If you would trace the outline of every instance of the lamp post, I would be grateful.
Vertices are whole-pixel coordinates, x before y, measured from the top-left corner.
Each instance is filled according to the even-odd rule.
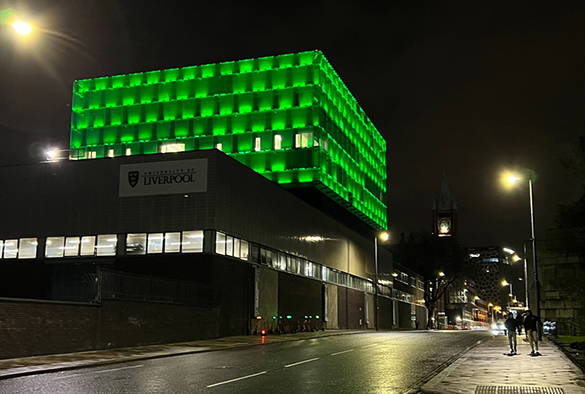
[[[536,249],[535,221],[534,218],[534,207],[533,176],[534,172],[530,170],[527,170],[527,174],[529,189],[530,211],[531,227],[531,237],[532,251],[534,274],[534,279],[536,288],[535,297],[536,315],[540,317],[540,286],[538,276],[537,254]],[[517,183],[520,179],[520,177],[512,175],[507,177],[507,181],[512,184]]]
[[[375,325],[375,330],[378,331],[379,329],[379,316],[378,318],[379,303],[378,272],[378,236],[382,241],[386,241],[389,239],[389,235],[386,231],[376,235],[374,239],[375,263],[375,267],[374,290],[375,294],[374,303],[375,311],[374,315]]]

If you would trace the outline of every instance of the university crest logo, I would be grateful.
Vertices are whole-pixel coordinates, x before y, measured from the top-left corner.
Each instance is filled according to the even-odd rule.
[[[139,171],[130,171],[128,174],[128,181],[131,187],[133,188],[137,185],[139,178]]]

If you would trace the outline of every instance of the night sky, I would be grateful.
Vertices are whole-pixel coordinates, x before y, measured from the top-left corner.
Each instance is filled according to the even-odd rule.
[[[39,161],[37,153],[47,146],[68,147],[72,83],[77,79],[211,63],[318,49],[322,50],[380,132],[386,137],[388,148],[388,221],[393,240],[398,241],[400,232],[430,232],[432,200],[438,196],[441,177],[445,173],[459,209],[461,241],[468,246],[500,245],[521,249],[522,242],[530,238],[529,201],[527,183],[508,193],[499,186],[499,171],[504,168],[530,168],[538,174],[535,190],[537,238],[544,238],[544,229],[554,227],[555,206],[578,199],[584,191],[576,178],[561,165],[560,159],[569,155],[585,125],[585,1],[511,1],[357,2],[345,1],[281,2],[86,0],[2,1],[0,9],[12,8],[26,14],[44,30],[35,43],[22,43],[8,26],[0,26],[0,166]],[[2,185],[2,192],[9,192],[10,185]]]

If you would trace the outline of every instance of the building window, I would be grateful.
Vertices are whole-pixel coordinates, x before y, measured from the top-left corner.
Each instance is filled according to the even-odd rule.
[[[4,244],[2,240],[0,240],[0,258],[2,258],[3,250],[3,248]]]
[[[216,232],[216,254],[225,255],[226,237],[226,235],[222,233],[218,232]]]
[[[220,151],[222,151],[222,143],[217,143],[216,145],[216,149]]]
[[[88,158],[91,159],[95,159],[97,156],[97,152],[95,151],[89,151],[88,154]]]
[[[46,241],[45,250],[45,257],[50,258],[54,258],[63,257],[64,251],[64,247],[65,237],[47,237]]]
[[[116,234],[101,234],[103,235],[98,235],[96,248],[98,256],[115,256],[116,254],[117,237]]]
[[[64,255],[67,257],[74,256],[79,256],[80,241],[79,237],[67,237],[65,241],[65,246]]]
[[[38,242],[37,238],[20,238],[20,245],[18,255],[18,259],[32,259],[36,258]]]
[[[183,231],[182,246],[182,253],[203,253],[203,237],[204,239],[203,231]]]
[[[254,146],[254,150],[257,152],[261,150],[261,137],[256,137],[255,140]]]
[[[233,256],[237,258],[239,258],[241,257],[240,252],[240,239],[238,238],[234,238],[234,252]]]
[[[136,234],[127,234],[126,243],[126,254],[133,255],[142,255],[146,253],[146,241],[147,237],[146,233],[140,233]]]
[[[132,155],[132,151],[131,148],[126,148],[125,154],[127,155],[125,156],[129,156]]]
[[[181,233],[179,232],[170,232],[165,234],[165,243],[164,252],[167,253],[178,253],[180,252],[181,242]]]
[[[94,236],[83,236],[81,242],[81,255],[84,256],[91,256],[95,255],[96,245],[95,246],[96,241],[96,237]]]
[[[241,240],[241,247],[240,258],[243,260],[248,260],[249,248],[249,244],[247,241],[243,240]]]
[[[286,255],[283,253],[278,253],[278,263],[277,268],[284,271],[286,270]]]
[[[163,144],[161,147],[161,153],[167,153],[184,152],[185,150],[185,144],[183,143],[170,143],[168,144]]]
[[[108,157],[112,158],[115,157],[115,153],[114,149],[108,149]]]
[[[311,147],[313,144],[313,133],[311,132],[301,132],[303,133],[299,133],[295,134],[295,148],[302,148]]]
[[[7,259],[13,259],[17,258],[18,252],[18,241],[17,239],[14,239],[10,240],[6,240],[4,244],[4,258]]]
[[[163,233],[150,233],[152,234],[148,234],[148,238],[147,253],[151,254],[162,253],[163,251]]]
[[[274,137],[274,148],[275,150],[279,150],[282,149],[282,136],[278,134],[277,133]]]
[[[226,236],[226,255],[231,256],[233,256],[233,237],[229,236]]]

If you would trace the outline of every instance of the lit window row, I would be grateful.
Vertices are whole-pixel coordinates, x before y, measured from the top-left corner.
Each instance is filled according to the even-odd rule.
[[[373,284],[368,280],[316,263],[294,256],[284,253],[261,248],[260,253],[260,264],[268,266],[275,269],[288,272],[302,276],[324,281],[330,283],[347,287],[357,290],[373,293],[374,289]],[[384,295],[390,295],[389,293]]]
[[[37,238],[21,238],[19,239],[14,239],[0,240],[0,258],[7,259],[32,259],[36,258],[38,243]]]
[[[81,256],[112,256],[116,254],[117,238],[117,234],[103,234],[95,236],[91,236],[55,237],[47,237],[45,248],[45,257],[49,258]]]
[[[250,246],[248,241],[233,237],[220,232],[216,232],[215,251],[216,254],[229,256],[237,258],[243,260],[248,260],[249,250]]]
[[[172,232],[162,233],[143,233],[127,234],[126,245],[126,254],[135,255],[166,253],[203,253],[204,232],[200,230],[195,231]]]

